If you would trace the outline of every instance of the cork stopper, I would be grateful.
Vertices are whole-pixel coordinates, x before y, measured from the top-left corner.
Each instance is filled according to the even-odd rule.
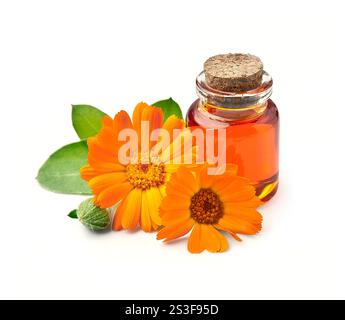
[[[204,67],[205,75],[207,84],[214,89],[221,91],[238,93],[252,90],[259,87],[262,83],[263,71],[263,64],[259,58],[253,55],[247,54],[226,54],[222,55],[218,55],[210,58],[205,62]]]

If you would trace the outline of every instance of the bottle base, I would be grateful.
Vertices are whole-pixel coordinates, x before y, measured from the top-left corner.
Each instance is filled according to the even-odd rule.
[[[277,174],[272,177],[268,179],[258,182],[260,183],[255,184],[256,192],[257,197],[264,202],[268,202],[277,192],[279,184],[279,175]]]

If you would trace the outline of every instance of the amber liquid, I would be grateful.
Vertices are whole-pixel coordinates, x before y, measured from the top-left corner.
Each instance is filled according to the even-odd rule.
[[[242,110],[230,110],[209,105],[200,106],[200,99],[193,103],[188,112],[186,121],[189,127],[199,126],[206,129],[226,128],[227,136],[227,163],[235,163],[238,167],[238,174],[251,180],[255,186],[258,197],[264,201],[270,200],[276,192],[278,187],[279,157],[279,116],[277,107],[272,100],[268,100],[264,105]]]

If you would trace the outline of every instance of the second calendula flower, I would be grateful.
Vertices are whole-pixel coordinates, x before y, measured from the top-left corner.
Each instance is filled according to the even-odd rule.
[[[164,239],[170,241],[181,237],[191,232],[188,244],[189,251],[193,253],[199,253],[205,250],[212,252],[222,252],[228,249],[228,242],[222,232],[228,233],[237,240],[242,241],[237,234],[252,235],[257,234],[262,229],[262,215],[255,209],[262,204],[255,194],[255,189],[247,179],[237,176],[233,170],[221,175],[208,175],[208,168],[204,167],[192,170],[181,167],[171,178],[167,185],[167,195],[161,205],[160,211],[164,228],[160,230],[157,236],[158,240]]]
[[[88,139],[89,155],[87,165],[81,169],[81,175],[88,183],[94,194],[94,203],[103,208],[109,208],[119,203],[113,222],[113,230],[127,229],[133,230],[140,226],[144,231],[149,232],[158,228],[161,224],[161,219],[159,215],[159,207],[165,193],[165,185],[169,178],[170,174],[178,169],[169,156],[162,152],[156,154],[154,159],[140,147],[142,123],[146,121],[150,133],[157,129],[164,129],[173,137],[172,130],[184,128],[184,121],[172,115],[163,124],[163,114],[160,108],[153,107],[141,102],[134,110],[132,122],[127,112],[122,111],[116,115],[114,119],[106,116],[103,120],[103,127],[97,136]],[[124,164],[120,161],[119,152],[124,143],[119,140],[119,133],[125,129],[133,129],[139,137],[139,146],[138,153],[134,154],[132,161],[128,164]],[[153,147],[154,143],[150,142],[149,147]]]

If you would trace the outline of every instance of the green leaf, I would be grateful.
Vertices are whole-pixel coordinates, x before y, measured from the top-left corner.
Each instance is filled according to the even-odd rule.
[[[40,169],[37,178],[40,185],[50,191],[68,194],[79,194],[88,195],[92,193],[86,182],[80,177],[80,168],[87,163],[88,151],[87,143],[85,141],[81,141],[65,146],[54,153],[53,153]]]
[[[71,211],[68,215],[68,217],[70,217],[72,219],[78,219],[77,212],[76,208],[75,210]]]
[[[181,119],[183,119],[183,117],[181,109],[179,105],[171,98],[170,99],[164,100],[159,101],[153,104],[153,106],[158,107],[162,109],[164,114],[164,121],[165,121],[172,115],[174,115]]]
[[[106,114],[100,110],[94,107],[87,105],[72,105],[72,118],[73,126],[78,135],[81,140],[94,136],[99,132],[102,126],[102,120]]]

